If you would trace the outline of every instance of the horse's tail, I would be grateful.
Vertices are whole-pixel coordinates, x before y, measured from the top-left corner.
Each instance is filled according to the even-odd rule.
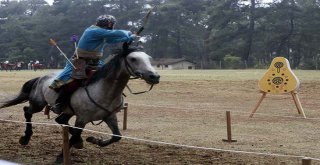
[[[37,78],[32,79],[28,81],[23,85],[21,90],[19,94],[15,97],[14,98],[9,100],[5,102],[0,105],[0,109],[7,107],[13,106],[18,104],[23,103],[29,100],[29,96],[33,86],[38,80],[41,77],[37,77]]]

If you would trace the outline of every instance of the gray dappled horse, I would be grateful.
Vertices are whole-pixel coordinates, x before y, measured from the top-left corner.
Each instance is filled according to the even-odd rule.
[[[64,111],[63,115],[59,116],[56,121],[61,124],[68,124],[69,119],[74,115],[76,116],[75,127],[84,128],[87,123],[101,120],[105,122],[111,130],[114,136],[107,140],[103,140],[92,137],[87,138],[87,141],[103,147],[118,141],[122,138],[117,135],[121,135],[118,126],[116,113],[123,107],[123,99],[122,94],[131,76],[140,78],[144,80],[149,84],[155,84],[159,83],[160,76],[151,65],[150,60],[151,57],[138,49],[130,48],[127,45],[115,55],[88,80],[85,86],[79,88],[72,96],[69,104]],[[0,105],[0,109],[29,101],[29,106],[24,106],[24,115],[27,122],[31,122],[32,116],[33,114],[41,111],[47,104],[54,105],[57,94],[56,92],[48,87],[55,77],[55,73],[41,77],[35,78],[26,82],[23,86],[18,96]],[[82,146],[82,139],[81,137],[82,129],[70,128],[70,134],[72,135],[69,141],[70,143],[70,147]],[[27,123],[26,128],[25,135],[21,137],[19,141],[21,145],[27,145],[33,133],[31,123]],[[61,161],[62,157],[62,153],[58,156],[57,161]]]

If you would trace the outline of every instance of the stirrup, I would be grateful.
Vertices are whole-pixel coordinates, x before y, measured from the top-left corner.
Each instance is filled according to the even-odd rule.
[[[61,114],[63,112],[62,105],[63,107],[62,103],[57,103],[51,107],[51,111],[57,114]]]

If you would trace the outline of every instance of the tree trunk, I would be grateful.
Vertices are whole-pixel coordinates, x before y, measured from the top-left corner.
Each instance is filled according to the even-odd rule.
[[[294,18],[293,9],[292,10],[289,14],[290,14],[290,29],[287,35],[284,36],[281,40],[276,52],[277,52],[278,56],[279,55],[282,53],[282,49],[283,50],[285,45],[289,40],[293,33],[294,29]],[[291,8],[293,8],[294,0],[290,0],[292,1]]]
[[[250,19],[250,23],[249,28],[247,33],[247,37],[244,50],[243,56],[243,60],[245,65],[245,69],[247,69],[247,62],[249,58],[251,51],[252,44],[253,38],[254,29],[255,25],[255,13],[254,15],[255,7],[255,0],[251,0],[250,15],[249,14]]]
[[[178,58],[182,58],[183,54],[182,56],[181,42],[181,33],[179,28],[177,32],[177,37],[176,41],[177,47],[176,46],[177,50],[177,56]]]

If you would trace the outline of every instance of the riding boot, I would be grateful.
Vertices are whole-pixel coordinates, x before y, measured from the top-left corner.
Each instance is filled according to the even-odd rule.
[[[70,83],[65,85],[60,88],[59,92],[58,97],[55,102],[55,106],[54,104],[51,109],[54,113],[59,114],[60,114],[64,111],[63,110],[67,105],[70,101],[72,95],[74,91],[76,91],[82,84],[82,80],[75,80],[71,82]]]
[[[58,97],[55,102],[55,103],[52,107],[51,109],[54,113],[59,114],[61,114],[68,99],[70,97],[67,89],[67,85],[64,86],[63,85],[59,91],[58,96]]]

